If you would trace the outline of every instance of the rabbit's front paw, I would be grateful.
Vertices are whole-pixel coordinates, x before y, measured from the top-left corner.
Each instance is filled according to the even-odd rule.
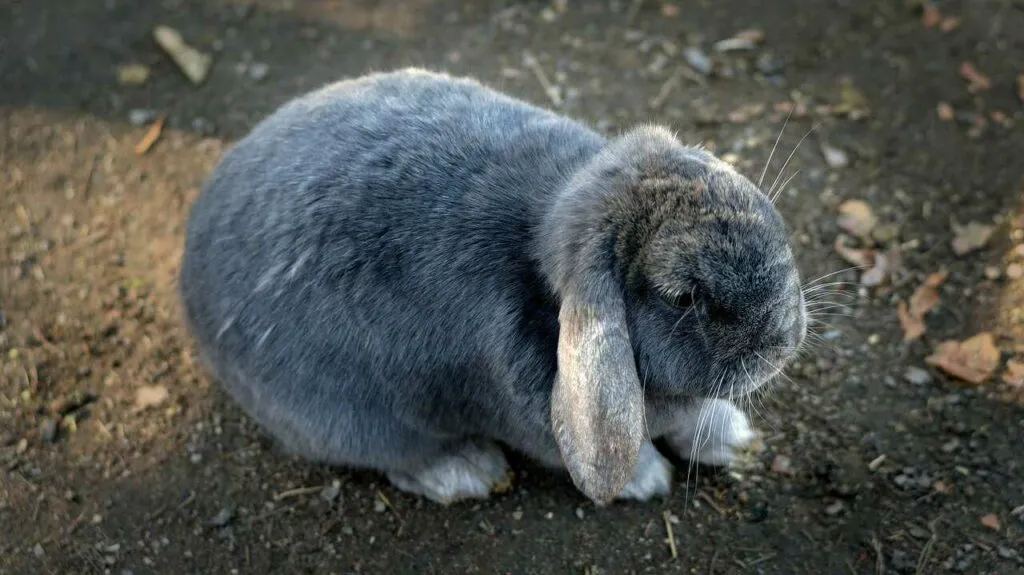
[[[496,445],[489,443],[484,444],[468,443],[458,451],[442,457],[426,467],[414,472],[388,472],[388,479],[399,489],[421,495],[444,506],[465,499],[486,499],[497,484],[507,480],[507,464],[501,449]]]
[[[646,501],[655,496],[663,496],[668,495],[671,489],[673,470],[672,466],[657,450],[649,441],[642,446],[638,458],[637,467],[633,478],[620,494],[618,499],[630,499],[640,501]]]
[[[669,446],[682,458],[713,466],[727,466],[733,463],[737,456],[737,452],[750,445],[756,436],[746,415],[728,400],[712,399],[695,406],[686,412],[680,420],[677,428],[666,437]]]

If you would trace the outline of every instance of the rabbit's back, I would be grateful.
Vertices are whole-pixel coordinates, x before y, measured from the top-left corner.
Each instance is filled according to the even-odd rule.
[[[335,428],[348,410],[379,410],[414,425],[472,428],[518,415],[504,411],[502,394],[517,391],[488,389],[496,370],[522,370],[524,388],[549,386],[554,367],[555,308],[531,258],[531,238],[556,189],[603,146],[604,139],[579,124],[490,90],[474,82],[420,71],[404,71],[341,82],[287,103],[227,153],[192,209],[182,270],[182,292],[187,316],[214,371],[256,417],[298,443],[312,441],[311,432]]]

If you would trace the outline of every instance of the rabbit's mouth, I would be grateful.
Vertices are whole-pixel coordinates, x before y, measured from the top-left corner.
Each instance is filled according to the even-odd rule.
[[[714,386],[709,397],[727,399],[745,396],[772,384],[779,376],[783,374],[788,357],[771,357],[759,352],[755,352],[749,356],[732,362],[724,369],[719,381]]]

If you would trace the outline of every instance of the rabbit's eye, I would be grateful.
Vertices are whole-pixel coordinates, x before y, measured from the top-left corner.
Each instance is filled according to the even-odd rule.
[[[694,302],[693,293],[691,292],[663,296],[666,302],[673,307],[682,310],[686,310],[693,306]]]

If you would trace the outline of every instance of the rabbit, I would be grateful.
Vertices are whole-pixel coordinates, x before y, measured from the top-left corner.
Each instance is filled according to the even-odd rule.
[[[489,496],[508,481],[507,449],[568,474],[577,491],[600,506],[624,499],[643,501],[671,493],[672,465],[651,441],[661,439],[684,459],[727,466],[756,433],[733,400],[770,382],[802,346],[808,325],[804,299],[786,225],[767,195],[728,164],[701,148],[683,145],[666,127],[646,123],[609,138],[574,120],[497,91],[474,79],[421,69],[397,69],[338,81],[288,101],[227,150],[190,209],[179,281],[185,321],[213,378],[285,451],[319,464],[379,471],[397,488],[445,505]]]

